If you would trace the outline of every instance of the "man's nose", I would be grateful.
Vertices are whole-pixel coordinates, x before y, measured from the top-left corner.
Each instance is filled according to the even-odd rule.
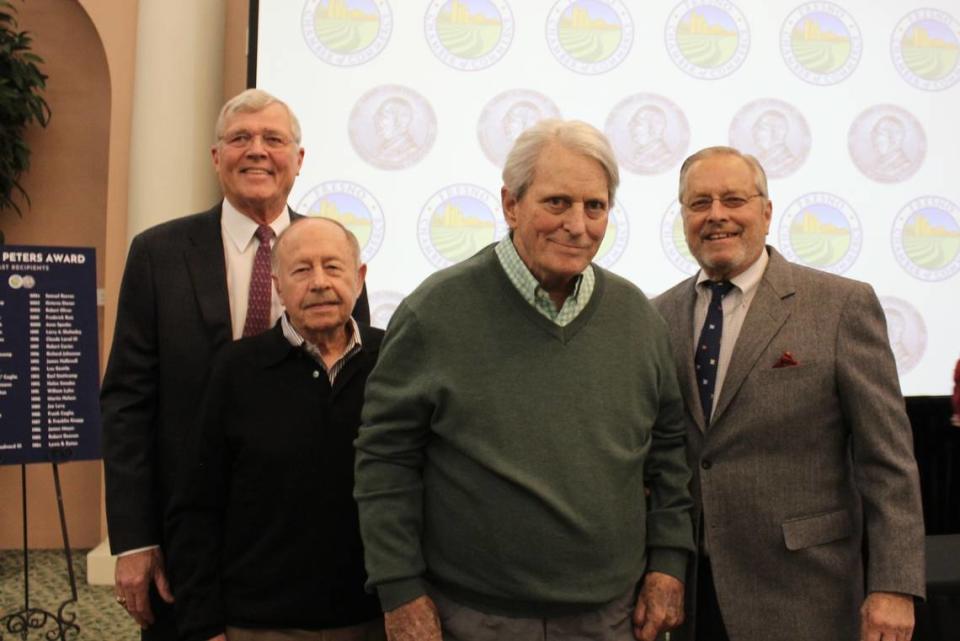
[[[251,155],[259,157],[266,156],[266,148],[261,134],[253,134],[250,140],[250,142],[246,150],[246,155],[250,156]]]
[[[585,224],[586,214],[584,204],[579,202],[574,202],[564,214],[564,229],[572,235],[579,235],[585,232]]]

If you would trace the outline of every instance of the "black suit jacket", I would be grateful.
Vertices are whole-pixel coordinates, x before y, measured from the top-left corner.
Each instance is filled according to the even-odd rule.
[[[323,369],[302,349],[294,348],[283,335],[279,322],[271,331],[226,345],[216,358],[167,519],[169,564],[181,641],[203,641],[223,632],[226,626],[263,629],[287,628],[314,629],[340,628],[379,618],[380,602],[363,588],[366,580],[356,503],[353,498],[354,452],[366,380],[377,359],[383,331],[358,323],[363,348],[346,362],[331,386]]]
[[[116,553],[156,544],[164,545],[163,516],[175,485],[178,459],[192,426],[214,354],[232,338],[224,254],[220,224],[221,204],[207,211],[177,219],[150,228],[133,238],[121,285],[115,333],[101,392],[107,519],[112,553]],[[365,289],[353,314],[362,322],[370,321]]]

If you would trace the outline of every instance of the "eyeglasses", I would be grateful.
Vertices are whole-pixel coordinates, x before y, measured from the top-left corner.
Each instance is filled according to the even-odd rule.
[[[765,195],[757,193],[752,195],[746,196],[730,194],[719,197],[711,196],[699,196],[684,205],[692,211],[698,213],[705,212],[711,209],[714,201],[719,201],[725,209],[738,209],[746,205],[752,198],[763,197]]]
[[[254,133],[246,131],[238,131],[229,133],[221,137],[221,140],[229,146],[239,149],[245,149],[250,147],[256,138],[260,138],[264,147],[271,149],[281,149],[292,143],[291,139],[275,132]]]

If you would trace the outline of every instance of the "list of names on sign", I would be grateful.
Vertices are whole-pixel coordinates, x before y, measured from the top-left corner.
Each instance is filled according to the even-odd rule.
[[[98,371],[95,258],[93,249],[6,245],[0,248],[0,464],[11,464],[100,458],[100,424],[98,404]]]

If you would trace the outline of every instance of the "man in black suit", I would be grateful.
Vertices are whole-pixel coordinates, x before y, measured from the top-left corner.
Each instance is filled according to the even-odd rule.
[[[268,282],[263,290],[262,265],[271,237],[280,234],[294,216],[286,202],[304,158],[298,121],[287,105],[265,92],[251,88],[225,103],[216,124],[216,141],[210,150],[225,200],[205,212],[176,219],[144,231],[132,241],[121,286],[115,334],[101,392],[107,516],[111,551],[119,556],[116,571],[116,598],[144,630],[143,639],[164,640],[177,638],[170,604],[173,599],[165,574],[163,516],[174,487],[178,458],[189,433],[213,356],[226,342],[267,329],[280,315],[281,304]],[[366,322],[369,316],[364,295],[353,313]]]
[[[170,579],[176,594],[176,613],[181,641],[385,641],[385,633],[378,598],[364,591],[365,576],[356,502],[352,498],[354,449],[366,380],[376,361],[383,332],[350,319],[350,312],[361,290],[365,274],[356,238],[336,221],[321,218],[298,220],[281,234],[274,249],[274,280],[286,311],[271,331],[225,345],[215,360],[199,413],[199,420],[167,516]]]

